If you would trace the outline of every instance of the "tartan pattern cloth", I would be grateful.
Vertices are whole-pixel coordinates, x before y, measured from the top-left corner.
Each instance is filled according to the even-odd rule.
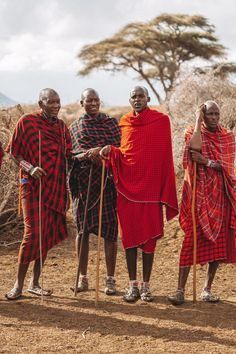
[[[32,261],[40,258],[39,243],[39,207],[38,196],[29,183],[24,183],[20,185],[21,191],[21,202],[23,214],[24,226],[24,233],[18,256],[18,262],[22,264],[26,264]],[[42,241],[42,256],[45,257],[51,248],[68,237],[67,233],[66,218],[64,214],[55,211],[42,203],[41,213]]]
[[[235,239],[233,236],[233,230],[229,228],[230,216],[230,208],[229,204],[225,203],[224,214],[223,222],[217,238],[215,242],[206,238],[203,234],[200,226],[198,220],[196,220],[197,224],[197,256],[196,263],[202,265],[213,261],[217,261],[225,263],[236,263],[236,244]],[[180,256],[180,267],[184,267],[193,265],[193,237],[190,233],[185,235],[182,246]]]
[[[41,133],[41,167],[46,171],[47,175],[42,177],[42,201],[50,208],[58,212],[65,214],[66,204],[67,200],[66,195],[66,158],[71,154],[71,141],[69,132],[63,120],[57,119],[55,123],[51,123],[39,113],[34,115],[25,115],[19,120],[7,149],[13,156],[22,156],[24,160],[30,163],[35,167],[39,165],[39,130]],[[38,195],[39,185],[39,181],[30,176],[24,171],[22,171],[22,177],[27,178],[29,183],[35,191],[35,195]]]
[[[73,122],[69,129],[71,135],[73,151],[74,155],[84,152],[91,148],[100,147],[107,145],[119,146],[120,142],[120,132],[117,121],[103,113],[99,113],[96,117],[91,117],[87,114],[82,115],[79,119]],[[84,214],[87,192],[90,166],[90,162],[79,162],[75,160],[70,168],[69,181],[73,203],[73,211],[76,224],[77,224],[78,232],[82,232],[83,226]],[[106,169],[105,178],[102,223],[102,237],[115,241],[117,238],[117,231],[118,229],[116,211],[116,192],[113,179],[109,170],[110,169]],[[94,165],[92,179],[87,220],[87,232],[97,234],[98,230],[100,196],[101,176],[101,166]]]
[[[52,215],[58,215],[58,220],[55,225],[62,221],[61,229],[55,226],[55,230],[52,234],[52,230],[45,226],[42,237],[46,240],[44,243],[45,248],[44,253],[63,238],[61,234],[64,229],[66,204],[67,200],[66,179],[66,158],[70,156],[71,152],[71,141],[68,129],[62,120],[56,119],[54,123],[49,122],[46,118],[39,113],[36,114],[24,115],[18,122],[10,142],[7,148],[7,152],[9,152],[15,157],[21,156],[35,167],[39,165],[39,130],[41,133],[41,165],[48,175],[42,177],[42,209],[48,210],[55,214],[46,213],[44,223],[53,222],[54,218]],[[38,254],[38,234],[37,225],[39,221],[39,216],[36,209],[38,204],[39,196],[39,180],[35,179],[21,169],[20,174],[28,189],[28,197],[21,195],[22,207],[24,203],[24,214],[29,216],[24,219],[25,223],[25,231],[23,243],[25,245],[21,249],[20,259],[24,262],[28,262],[28,260],[33,260],[35,255]],[[64,238],[67,237],[67,232],[65,231]],[[58,229],[60,234],[56,235]]]
[[[234,169],[235,151],[235,136],[219,125],[216,132],[210,132],[202,125],[201,129],[202,143],[202,155],[208,158],[220,162],[222,169],[222,173],[216,170],[199,164],[197,167],[196,202],[195,208],[197,224],[197,242],[201,242],[201,246],[199,252],[203,253],[198,255],[199,262],[205,263],[212,259],[225,259],[227,245],[230,244],[232,249],[230,253],[235,252],[236,218],[235,214],[236,200],[236,191],[235,189],[236,181]],[[189,145],[191,137],[193,133],[193,128],[189,128],[186,132],[185,137],[186,146],[184,151],[183,164],[185,171],[185,175],[182,198],[180,213],[180,224],[185,234],[185,240],[182,247],[188,248],[185,244],[190,244],[189,253],[193,236],[193,228],[191,211],[192,195],[193,167],[193,163],[190,158]],[[187,258],[192,258],[192,250],[191,255],[187,256],[188,251],[182,251],[180,263],[182,265],[188,263]],[[230,220],[225,227],[225,211],[228,210],[228,220]],[[229,258],[234,258],[234,256],[229,256]],[[224,236],[224,241],[221,240]]]

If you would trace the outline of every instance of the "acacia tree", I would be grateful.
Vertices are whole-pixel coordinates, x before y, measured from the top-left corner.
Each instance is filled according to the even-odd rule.
[[[84,76],[89,74],[96,69],[101,69],[106,71],[115,72],[126,71],[130,69],[136,72],[138,79],[144,80],[155,95],[160,104],[171,89],[181,67],[186,62],[198,58],[210,61],[225,56],[225,47],[219,43],[215,33],[215,27],[207,22],[209,21],[203,16],[192,16],[180,14],[173,15],[167,14],[163,14],[146,23],[132,23],[127,25],[112,37],[90,45],[85,45],[78,54],[78,58],[82,62],[83,66],[79,72],[79,75]],[[156,89],[157,82],[161,85],[165,97],[161,96]]]

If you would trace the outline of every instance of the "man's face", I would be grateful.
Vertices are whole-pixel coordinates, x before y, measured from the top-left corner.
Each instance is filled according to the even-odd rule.
[[[149,98],[146,93],[142,88],[136,88],[131,91],[131,92],[129,101],[134,111],[138,113],[142,111],[146,108],[149,101]]]
[[[204,122],[207,129],[211,131],[215,131],[218,124],[219,123],[220,115],[219,107],[217,105],[213,104],[211,105],[206,105],[206,107],[204,117]]]
[[[61,107],[60,98],[56,93],[49,91],[45,93],[45,95],[39,103],[40,108],[41,108],[43,113],[49,118],[54,118],[58,116],[59,111]]]
[[[88,91],[84,93],[84,98],[85,99],[81,100],[81,106],[85,108],[86,113],[92,116],[97,114],[99,112],[100,104],[100,99],[96,93],[97,92],[89,91]]]

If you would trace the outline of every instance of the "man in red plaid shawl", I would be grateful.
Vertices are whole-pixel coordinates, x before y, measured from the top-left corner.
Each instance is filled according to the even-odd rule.
[[[235,155],[235,137],[233,133],[228,131],[219,124],[220,112],[219,107],[215,101],[208,101],[197,110],[195,128],[187,131],[185,137],[186,147],[185,147],[183,163],[185,171],[185,179],[184,183],[180,216],[180,223],[185,235],[180,256],[180,263],[178,287],[177,292],[172,296],[167,297],[173,305],[181,305],[184,301],[184,292],[190,268],[193,263],[193,225],[191,212],[193,173],[193,161],[196,161],[197,165],[196,202],[195,206],[197,239],[197,263],[202,265],[208,262],[208,266],[205,284],[201,296],[202,301],[216,302],[220,299],[211,293],[211,288],[218,266],[220,262],[229,263],[236,263],[236,213],[236,179],[234,167]]]
[[[20,186],[21,204],[23,212],[24,226],[24,236],[19,250],[17,279],[13,288],[6,294],[6,298],[10,300],[14,300],[21,297],[24,281],[30,262],[34,260],[33,275],[28,290],[30,292],[37,295],[50,295],[52,291],[44,290],[39,286],[39,280],[41,269],[40,260],[39,209],[39,180],[41,179],[42,188],[41,197],[41,218],[42,258],[44,263],[48,252],[52,247],[63,240],[67,237],[66,220],[67,197],[66,178],[66,159],[69,157],[71,149],[71,141],[69,132],[63,121],[57,118],[58,113],[60,109],[60,99],[58,94],[54,90],[46,88],[40,92],[38,105],[42,110],[36,114],[27,114],[20,118],[15,129],[11,140],[7,149],[11,156],[20,167]]]
[[[93,89],[86,89],[82,94],[80,103],[85,110],[85,114],[71,124],[70,131],[73,148],[73,153],[77,154],[78,160],[74,162],[74,165],[70,174],[70,187],[72,195],[74,215],[78,230],[78,234],[76,240],[76,245],[77,255],[79,256],[80,245],[83,228],[85,205],[88,187],[89,170],[92,162],[94,164],[88,210],[86,230],[81,251],[81,272],[78,285],[78,292],[85,291],[88,289],[88,281],[87,274],[89,247],[89,234],[98,234],[101,175],[101,161],[99,157],[99,152],[101,148],[108,144],[119,146],[120,142],[120,132],[117,121],[103,113],[99,112],[100,104],[100,99],[98,93]],[[116,292],[114,275],[117,251],[117,234],[118,228],[116,212],[116,192],[113,180],[109,169],[106,169],[105,186],[103,200],[102,229],[102,236],[104,239],[104,246],[107,271],[107,276],[105,280],[105,293],[110,296]]]

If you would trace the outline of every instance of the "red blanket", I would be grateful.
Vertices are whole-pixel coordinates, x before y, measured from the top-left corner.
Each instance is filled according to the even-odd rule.
[[[167,221],[178,214],[178,209],[176,193],[175,179],[172,150],[170,123],[168,116],[154,110],[147,108],[136,116],[131,112],[121,118],[120,124],[121,132],[121,144],[120,148],[112,147],[111,160],[115,182],[116,182],[118,192],[125,196],[128,200],[140,203],[160,203],[166,205],[166,213]]]
[[[203,233],[206,238],[213,241],[217,239],[223,223],[224,209],[226,208],[225,201],[230,204],[230,229],[236,230],[236,224],[235,211],[236,205],[236,178],[234,170],[235,150],[235,138],[232,132],[227,131],[224,127],[218,126],[216,133],[209,132],[203,125],[201,129],[202,143],[202,155],[208,158],[219,162],[222,167],[222,172],[218,172],[214,169],[206,167],[202,165],[198,165],[198,174],[196,190],[196,217]],[[192,234],[192,222],[191,209],[192,191],[193,169],[193,164],[190,158],[189,147],[189,143],[194,129],[190,128],[186,133],[185,139],[186,143],[183,164],[186,171],[183,192],[180,215],[180,224],[186,235]],[[224,197],[225,192],[227,196],[226,200]]]
[[[66,157],[70,154],[71,146],[71,141],[69,132],[63,121],[58,119],[54,124],[49,123],[47,119],[38,114],[34,115],[25,115],[19,120],[7,149],[13,156],[22,156],[23,158],[34,166],[39,166],[39,129],[41,132],[41,166],[46,171],[47,175],[42,178],[42,202],[50,208],[65,215],[66,203]],[[22,171],[23,178],[27,179],[30,186],[34,189],[35,195],[38,195],[39,181],[32,178],[26,173]]]

